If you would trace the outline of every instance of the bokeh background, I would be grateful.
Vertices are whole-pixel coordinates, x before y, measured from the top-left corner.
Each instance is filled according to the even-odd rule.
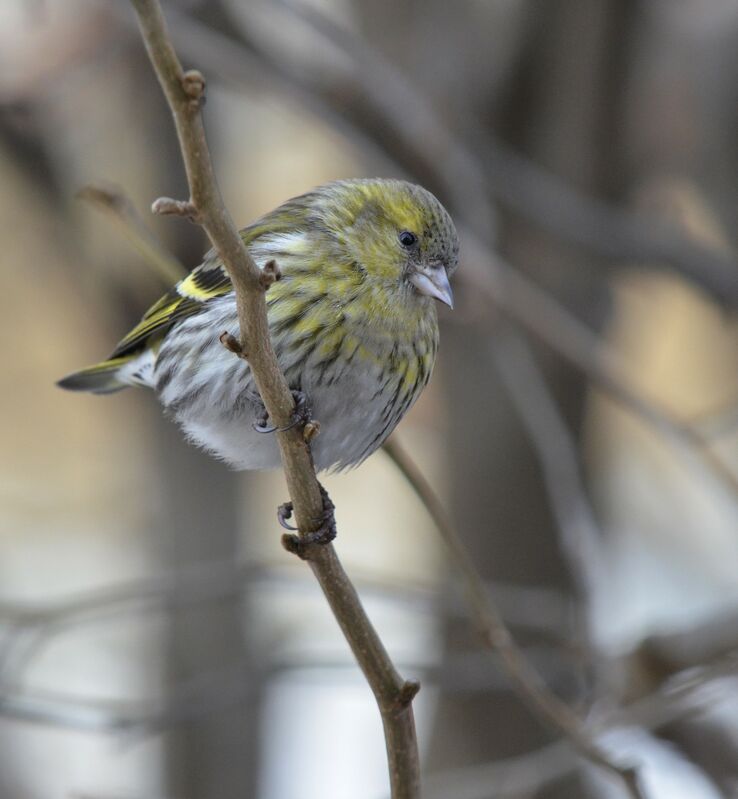
[[[241,225],[312,185],[347,176],[406,176],[432,189],[455,216],[463,241],[454,312],[442,311],[442,347],[432,384],[396,433],[444,502],[515,636],[549,686],[579,712],[611,755],[640,765],[648,799],[738,797],[738,432],[738,259],[738,5],[732,0],[192,0],[163,5],[178,52],[208,77],[207,130],[225,200]],[[307,568],[282,551],[273,509],[286,495],[281,474],[235,474],[186,445],[147,392],[133,389],[105,398],[61,393],[54,380],[103,356],[172,280],[158,243],[142,249],[137,224],[190,269],[208,248],[200,230],[182,220],[152,218],[147,209],[158,195],[187,196],[172,123],[140,42],[130,5],[122,0],[4,0],[0,5],[0,232],[3,268],[0,464],[0,797],[97,799],[380,799],[388,794],[381,726],[373,701]],[[621,798],[622,786],[583,762],[512,693],[507,676],[476,636],[448,558],[428,515],[382,452],[352,473],[325,479],[338,508],[338,550],[401,672],[424,684],[416,704],[427,797],[434,799]],[[113,211],[83,191],[90,184],[113,194]]]

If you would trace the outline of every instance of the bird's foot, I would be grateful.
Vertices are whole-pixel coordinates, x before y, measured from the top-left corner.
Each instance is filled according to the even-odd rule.
[[[284,427],[278,427],[269,423],[269,414],[260,399],[258,401],[260,408],[256,420],[252,425],[253,429],[257,432],[264,434],[279,432],[284,432],[298,426],[305,427],[312,422],[311,409],[307,396],[302,390],[293,390],[291,391],[295,404],[292,419],[289,424]]]
[[[314,530],[296,535],[291,533],[282,536],[282,544],[286,550],[296,555],[304,560],[308,559],[308,549],[312,544],[325,545],[333,541],[337,534],[334,512],[335,507],[326,490],[320,484],[320,489],[323,502],[323,510],[321,516],[315,521],[319,524]],[[279,523],[287,530],[294,531],[299,529],[287,523],[293,512],[293,502],[286,502],[279,506],[277,515]]]

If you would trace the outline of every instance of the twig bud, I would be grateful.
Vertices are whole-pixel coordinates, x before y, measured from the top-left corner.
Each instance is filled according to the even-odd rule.
[[[199,214],[195,205],[191,200],[185,201],[181,201],[166,197],[160,197],[152,203],[151,209],[152,213],[160,215],[173,215],[185,217],[194,223],[199,223]]]
[[[182,77],[181,82],[182,88],[184,92],[190,99],[190,106],[191,110],[195,111],[205,104],[205,92],[206,82],[204,77],[199,70],[192,69],[185,72]]]
[[[265,291],[275,282],[279,281],[282,276],[281,271],[276,260],[272,259],[266,263],[261,271],[259,282],[262,287]]]
[[[316,420],[311,420],[304,425],[303,432],[303,437],[306,443],[310,443],[320,432],[320,423]]]
[[[219,336],[219,340],[224,347],[231,352],[241,357],[245,358],[246,356],[240,343],[235,337],[227,331],[225,331]]]

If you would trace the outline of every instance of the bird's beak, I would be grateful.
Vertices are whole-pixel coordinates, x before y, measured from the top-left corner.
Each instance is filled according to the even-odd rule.
[[[419,268],[410,275],[409,279],[419,293],[436,299],[444,303],[453,309],[453,295],[446,271],[442,264],[436,264],[431,266]]]

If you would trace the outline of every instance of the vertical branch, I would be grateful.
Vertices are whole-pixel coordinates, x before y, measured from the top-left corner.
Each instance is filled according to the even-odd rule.
[[[288,426],[295,406],[271,345],[264,295],[275,275],[262,273],[246,249],[220,195],[209,154],[200,109],[204,98],[205,80],[197,70],[184,71],[171,44],[158,0],[132,0],[146,48],[173,115],[192,197],[185,202],[162,198],[153,204],[154,212],[184,215],[203,226],[228,271],[236,294],[241,340],[230,347],[247,360],[270,418],[279,428]],[[310,565],[376,699],[383,721],[393,799],[416,799],[419,795],[419,760],[411,701],[420,685],[404,681],[395,668],[331,545],[305,544],[301,551]],[[312,462],[308,441],[299,426],[277,433],[285,475],[301,536],[318,528],[324,512],[323,498]]]

